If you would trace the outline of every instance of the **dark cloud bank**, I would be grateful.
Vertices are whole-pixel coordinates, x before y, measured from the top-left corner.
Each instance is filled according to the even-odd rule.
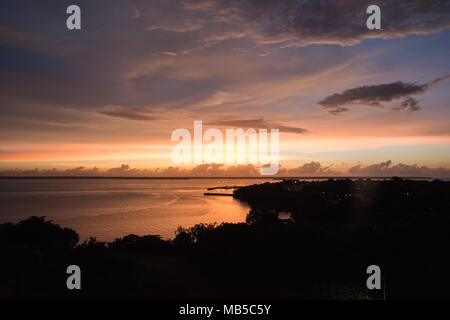
[[[0,176],[8,176],[17,177],[21,176],[32,177],[66,177],[70,176],[81,177],[94,177],[98,176],[107,177],[260,177],[260,171],[258,167],[251,165],[246,165],[226,166],[219,164],[202,164],[190,169],[185,169],[177,167],[170,167],[163,169],[134,169],[127,165],[123,164],[119,167],[112,168],[105,170],[101,170],[97,168],[91,168],[79,167],[65,170],[51,169],[47,170],[43,169],[23,170],[18,169],[0,171]],[[411,165],[400,163],[394,164],[389,159],[388,161],[370,165],[364,166],[360,164],[352,167],[344,172],[337,171],[330,166],[326,166],[314,161],[307,163],[295,168],[285,168],[281,167],[278,173],[275,177],[328,177],[332,176],[359,177],[390,177],[394,176],[405,177],[417,177],[450,178],[450,169],[441,167],[439,168],[431,168],[415,164]],[[269,178],[273,176],[265,176]]]
[[[328,112],[333,115],[339,115],[350,110],[345,106],[352,105],[363,105],[371,107],[384,107],[380,102],[391,102],[395,100],[402,99],[399,104],[391,108],[392,111],[406,111],[410,113],[414,112],[420,109],[418,101],[412,95],[422,94],[426,93],[429,89],[438,84],[442,81],[450,77],[450,75],[446,75],[424,84],[418,84],[414,82],[406,82],[398,81],[393,83],[363,86],[345,90],[341,93],[336,93],[328,96],[324,99],[318,102],[318,105]]]
[[[408,34],[426,34],[436,32],[448,28],[450,24],[448,16],[450,9],[450,2],[445,0],[381,0],[368,2],[364,0],[331,1],[321,0],[296,0],[274,1],[248,0],[192,0],[184,2],[186,7],[195,10],[214,11],[221,21],[232,21],[247,25],[249,29],[260,31],[255,37],[262,43],[288,42],[294,45],[305,45],[313,43],[322,43],[348,45],[359,43],[363,38],[389,38],[402,37]],[[371,4],[376,4],[381,8],[382,16],[382,29],[374,32],[366,27],[366,8]]]

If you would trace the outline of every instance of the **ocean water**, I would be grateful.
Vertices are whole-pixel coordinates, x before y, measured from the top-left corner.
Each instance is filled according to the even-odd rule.
[[[0,179],[0,223],[17,222],[32,216],[43,216],[62,226],[72,228],[80,235],[80,239],[84,240],[91,236],[101,241],[108,241],[131,233],[139,235],[157,234],[166,239],[173,238],[178,227],[189,227],[199,223],[244,222],[249,209],[246,204],[227,196],[203,196],[209,187],[232,186],[240,186],[265,182],[259,179],[98,179]],[[231,193],[232,189],[216,190],[209,192]]]

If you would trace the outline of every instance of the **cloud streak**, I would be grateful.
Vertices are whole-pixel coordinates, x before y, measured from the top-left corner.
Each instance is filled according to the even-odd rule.
[[[207,125],[223,127],[249,128],[262,129],[266,129],[268,130],[273,129],[277,129],[281,132],[290,133],[300,134],[304,134],[308,133],[308,130],[303,128],[298,127],[286,126],[279,123],[268,121],[261,117],[257,119],[246,119],[226,120],[222,120],[210,121],[206,123]]]

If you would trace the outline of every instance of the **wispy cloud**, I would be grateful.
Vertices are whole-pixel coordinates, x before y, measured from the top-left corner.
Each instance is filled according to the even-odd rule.
[[[102,114],[108,116],[130,120],[146,121],[150,120],[154,120],[154,117],[149,115],[149,111],[145,108],[136,107],[118,106],[107,106],[98,110],[97,109],[97,113]]]

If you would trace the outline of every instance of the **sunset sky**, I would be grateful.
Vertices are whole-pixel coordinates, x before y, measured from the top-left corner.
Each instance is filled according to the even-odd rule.
[[[225,167],[201,166],[197,168],[173,169],[170,154],[175,142],[170,140],[172,131],[181,127],[192,131],[194,120],[202,120],[205,128],[280,128],[281,173],[289,175],[392,175],[450,177],[450,1],[427,0],[379,1],[350,0],[346,1],[295,0],[279,1],[240,0],[94,1],[17,1],[0,2],[0,167],[3,175],[23,173],[35,168],[75,174],[99,174],[94,168],[116,175],[149,175],[155,173],[173,175],[198,175],[225,174]],[[82,30],[69,31],[66,27],[66,7],[71,4],[80,5]],[[381,7],[381,30],[368,30],[366,9],[372,3]],[[253,167],[244,166],[230,169],[227,174],[253,175]]]

